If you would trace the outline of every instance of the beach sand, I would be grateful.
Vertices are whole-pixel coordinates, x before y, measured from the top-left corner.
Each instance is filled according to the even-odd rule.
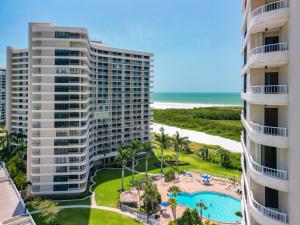
[[[171,136],[175,134],[177,130],[179,132],[181,136],[185,136],[189,138],[190,141],[212,145],[218,145],[229,151],[241,153],[242,151],[242,147],[240,142],[235,141],[217,136],[207,134],[202,132],[183,129],[176,127],[153,123],[153,132],[158,133],[159,133],[160,128],[163,127],[165,131],[165,133]]]
[[[241,105],[229,105],[215,104],[211,104],[193,103],[181,103],[163,102],[153,102],[151,105],[152,108],[157,109],[168,109],[172,108],[179,109],[190,109],[198,107],[241,107]]]

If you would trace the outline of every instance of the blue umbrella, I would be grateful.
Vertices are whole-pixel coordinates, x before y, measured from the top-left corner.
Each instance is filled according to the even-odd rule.
[[[161,206],[165,207],[169,205],[168,204],[167,202],[161,202]]]
[[[210,176],[208,175],[203,175],[202,178],[208,180],[210,179]]]

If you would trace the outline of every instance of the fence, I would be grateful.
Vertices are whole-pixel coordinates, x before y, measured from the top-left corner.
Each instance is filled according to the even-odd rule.
[[[126,212],[131,214],[135,216],[137,220],[146,224],[153,225],[160,225],[160,223],[155,219],[153,215],[151,216],[147,216],[145,213],[137,211],[136,209],[130,207],[125,205],[121,205],[121,207],[120,207],[123,212]]]

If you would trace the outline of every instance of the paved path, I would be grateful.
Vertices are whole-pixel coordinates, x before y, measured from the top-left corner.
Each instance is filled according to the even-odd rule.
[[[202,132],[183,129],[177,127],[159,124],[153,123],[152,127],[154,132],[159,133],[159,131],[162,126],[165,130],[165,133],[169,135],[174,135],[177,131],[179,132],[181,136],[185,136],[189,138],[190,141],[201,143],[212,145],[218,145],[222,147],[227,150],[234,152],[238,152],[241,153],[242,151],[242,147],[240,142],[235,141],[217,136],[212,135]]]

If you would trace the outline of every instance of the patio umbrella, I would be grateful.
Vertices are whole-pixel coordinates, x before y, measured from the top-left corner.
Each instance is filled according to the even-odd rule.
[[[210,176],[205,174],[206,175],[200,176],[204,179],[209,180],[211,177]]]
[[[168,206],[168,203],[164,201],[165,202],[161,202],[161,206],[165,207]]]

